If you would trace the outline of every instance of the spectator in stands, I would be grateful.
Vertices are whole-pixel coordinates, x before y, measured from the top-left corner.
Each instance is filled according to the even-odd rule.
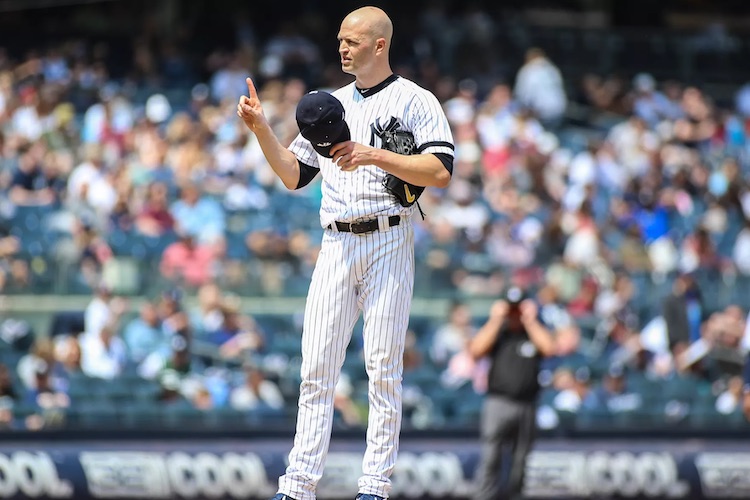
[[[587,410],[601,411],[613,413],[627,412],[640,409],[642,405],[642,398],[640,394],[632,392],[628,389],[626,381],[626,372],[624,368],[618,365],[612,365],[604,376],[602,381],[591,390],[583,402],[583,407]]]
[[[686,237],[681,247],[681,252],[679,266],[680,271],[684,273],[690,273],[699,269],[709,271],[718,271],[722,268],[723,262],[723,258],[719,255],[708,231],[705,227],[698,227],[694,232]]]
[[[472,123],[474,121],[476,112],[478,87],[476,81],[470,79],[466,79],[458,82],[456,95],[447,100],[443,105],[449,123],[454,127],[458,127]]]
[[[404,348],[404,367],[402,388],[403,410],[403,417],[404,425],[422,429],[428,428],[444,418],[440,410],[436,408],[428,394],[434,388],[429,384],[425,384],[426,380],[435,380],[435,370],[430,364],[425,362],[427,355],[420,346],[418,337],[415,331],[411,328],[407,330]],[[351,415],[358,417],[352,421],[362,420],[364,408],[353,401],[350,395],[344,403],[351,409],[357,410]]]
[[[476,394],[484,394],[487,389],[487,372],[489,367],[489,363],[487,359],[476,359],[472,353],[470,348],[473,335],[464,338],[461,349],[455,352],[450,356],[444,369],[440,375],[440,384],[448,390],[455,390],[460,388],[469,383]]]
[[[156,306],[149,302],[147,302],[142,305],[139,317],[133,319],[125,326],[123,334],[123,339],[127,347],[129,360],[137,364],[141,362],[151,353],[157,351],[161,351],[168,347],[166,335],[161,327],[161,323]]]
[[[71,335],[66,335],[55,342],[55,363],[52,370],[52,375],[56,385],[66,392],[69,388],[71,378],[79,376],[83,373],[81,364],[82,356],[79,340],[77,336]]]
[[[211,282],[203,285],[197,290],[197,308],[191,312],[191,324],[196,332],[197,337],[203,339],[212,334],[220,328],[224,318],[221,308],[223,300],[222,289],[215,283]]]
[[[741,376],[744,363],[744,352],[742,348],[742,339],[746,325],[744,312],[736,305],[729,305],[723,309],[712,313],[702,326],[700,343],[705,343],[707,348],[706,357],[708,375],[712,380],[720,377],[725,379],[734,376]]]
[[[581,366],[573,370],[567,367],[561,367],[555,373],[555,382],[554,387],[560,391],[554,397],[552,405],[555,410],[560,411],[575,413],[581,408],[591,389],[590,385],[591,381],[590,370],[585,366]],[[560,377],[565,378],[567,382],[561,383],[559,380]]]
[[[177,241],[169,245],[164,251],[160,265],[160,271],[163,277],[174,282],[191,287],[198,287],[207,283],[213,279],[216,271],[216,256],[214,248],[205,243],[201,243],[196,235],[189,233],[182,233]]]
[[[249,364],[245,368],[245,376],[244,383],[231,391],[229,401],[231,407],[238,410],[249,410],[256,409],[262,406],[275,410],[281,410],[284,405],[284,398],[278,386],[266,377],[265,373],[259,367]]]
[[[580,95],[577,100],[587,106],[593,108],[594,113],[591,113],[598,119],[600,112],[610,113],[615,116],[621,116],[626,114],[629,106],[626,101],[627,91],[627,86],[621,77],[615,74],[609,75],[605,77],[594,73],[586,73],[582,78],[580,82]]]
[[[31,424],[31,429],[38,426],[48,428],[60,426],[64,423],[65,413],[65,409],[70,406],[70,399],[66,393],[60,391],[53,386],[51,374],[52,370],[52,366],[46,362],[38,359],[33,365],[34,382],[33,387],[29,388],[27,394],[27,402],[35,408],[35,416],[38,418],[32,418],[31,421],[27,421],[27,425]]]
[[[729,377],[726,388],[717,398],[715,404],[715,408],[718,413],[725,415],[729,415],[738,410],[742,410],[744,383],[742,377],[739,376]]]
[[[162,182],[155,182],[148,185],[146,197],[144,205],[140,211],[136,216],[135,222],[137,230],[143,235],[153,237],[159,237],[170,233],[174,228],[175,222],[168,205],[168,188],[166,184]]]
[[[561,366],[584,366],[588,364],[588,359],[579,349],[581,345],[581,334],[580,329],[563,304],[559,302],[554,285],[546,284],[537,293],[537,300],[539,304],[539,316],[542,321],[554,335],[555,341],[555,352],[542,361],[542,366],[548,370],[555,370]]]
[[[32,145],[24,146],[20,152],[17,168],[13,175],[10,192],[10,201],[19,206],[46,206],[51,205],[57,201],[57,195],[52,186],[56,179],[45,176],[43,165],[44,148],[40,142]]]
[[[316,80],[320,65],[321,59],[319,46],[311,41],[301,30],[296,21],[289,19],[282,22],[276,34],[271,36],[263,48],[262,59],[260,65],[261,72],[266,78],[285,77],[299,78],[310,84]],[[233,100],[237,93],[231,96]]]
[[[430,356],[433,362],[439,365],[445,365],[452,356],[460,351],[464,350],[467,341],[473,337],[476,330],[472,323],[472,317],[471,312],[467,304],[461,301],[454,301],[450,306],[448,314],[448,322],[443,324],[436,329],[431,343],[430,352]]]
[[[448,189],[448,199],[441,207],[439,213],[435,216],[445,220],[454,227],[462,230],[475,237],[484,230],[485,225],[488,223],[490,214],[486,207],[477,200],[477,194],[471,184],[466,181],[455,180]]]
[[[83,372],[90,377],[105,379],[112,379],[118,377],[124,370],[128,362],[127,347],[122,339],[117,335],[117,331],[113,325],[107,324],[102,327],[98,334],[85,334],[81,340],[81,364]]]
[[[107,284],[100,282],[95,288],[94,295],[84,311],[84,335],[90,335],[97,336],[104,327],[108,326],[114,329],[118,328],[122,316],[126,311],[128,307],[127,302],[119,297],[115,297],[111,289]]]
[[[156,398],[159,403],[172,407],[183,408],[192,408],[190,402],[182,395],[181,390],[182,385],[181,380],[181,376],[177,373],[171,370],[165,370],[159,378],[160,390]]]
[[[0,293],[4,290],[6,285],[23,285],[24,282],[28,283],[28,267],[24,261],[16,258],[17,254],[21,249],[21,244],[18,238],[9,235],[0,227]]]
[[[9,122],[11,131],[26,141],[33,142],[39,139],[45,131],[45,125],[38,109],[39,103],[39,94],[36,86],[32,83],[26,83],[18,88],[17,96],[19,105],[13,110]]]
[[[103,267],[108,260],[112,258],[113,254],[112,250],[103,236],[93,223],[86,221],[81,221],[76,226],[74,236],[78,260],[77,264],[79,269],[81,281],[85,284],[93,288],[96,284],[102,280]]]
[[[633,297],[636,292],[634,285],[630,277],[624,273],[618,273],[611,288],[605,288],[600,291],[596,298],[594,306],[594,311],[597,316],[603,318],[612,318],[619,314],[631,315],[634,314],[631,302]]]
[[[547,57],[542,49],[536,47],[529,49],[526,53],[525,63],[518,72],[514,88],[515,99],[523,106],[529,107],[539,119],[549,127],[556,127],[560,122],[567,107],[567,98],[562,77],[559,70]]]
[[[209,389],[203,385],[199,385],[193,392],[191,395],[191,403],[194,408],[205,412],[209,412],[218,406],[214,400],[213,396]]]
[[[83,161],[75,167],[68,178],[66,204],[75,214],[90,216],[99,216],[109,214],[116,203],[117,195],[114,187],[111,183],[104,164],[104,154],[103,147],[99,144],[88,144],[83,147],[82,155]]]
[[[200,364],[192,355],[190,350],[193,334],[186,316],[182,311],[172,315],[168,322],[162,323],[163,327],[167,333],[169,347],[151,352],[141,363],[138,367],[139,375],[150,380],[160,377],[165,371],[174,372],[181,376],[186,376],[192,373],[200,373],[202,368]]]
[[[745,276],[750,276],[750,217],[745,221],[745,225],[737,236],[737,238],[734,243],[734,248],[732,251],[732,255],[734,263],[740,273]]]
[[[218,347],[222,357],[226,359],[235,359],[241,357],[247,357],[262,350],[264,343],[264,336],[259,326],[252,317],[241,312],[239,297],[226,297],[222,304],[222,312],[223,320],[221,325],[207,340]]]
[[[27,389],[34,389],[36,382],[36,374],[35,369],[43,363],[47,366],[52,367],[55,361],[54,344],[53,340],[47,337],[39,336],[34,341],[29,353],[25,354],[17,363],[16,370],[20,380]]]
[[[656,88],[656,81],[650,73],[638,73],[633,80],[633,87],[635,92],[633,106],[633,112],[652,127],[656,127],[663,119],[674,119],[679,117],[672,108],[671,103],[667,97]],[[677,111],[681,111],[678,107]]]
[[[599,290],[599,286],[595,279],[587,277],[582,282],[578,294],[569,301],[567,309],[571,316],[575,318],[590,317],[594,312],[595,303]]]
[[[14,386],[10,370],[6,364],[0,364],[0,399],[7,398],[15,402],[19,400],[19,395],[17,390]]]
[[[488,391],[481,419],[482,450],[477,475],[477,489],[474,495],[476,499],[498,498],[500,491],[501,460],[505,445],[512,444],[513,454],[509,477],[505,494],[512,499],[521,498],[526,458],[534,441],[536,417],[536,400],[540,387],[538,379],[542,357],[553,355],[556,349],[554,335],[538,320],[538,306],[526,297],[525,292],[517,286],[509,288],[504,298],[493,303],[488,321],[481,327],[469,346],[471,352],[476,360],[489,355],[491,362],[488,383]]]
[[[600,236],[596,222],[592,216],[590,204],[584,203],[576,212],[569,217],[570,225],[570,233],[564,247],[563,256],[566,262],[573,266],[580,268],[585,268],[595,262],[599,261],[601,257]]]
[[[666,323],[670,349],[674,349],[678,345],[684,347],[700,339],[700,330],[703,317],[703,308],[700,290],[693,276],[689,274],[681,274],[674,281],[671,293],[663,300],[662,309],[662,314]]]
[[[212,245],[223,239],[225,228],[225,215],[220,204],[216,201],[202,194],[199,184],[190,182],[181,187],[180,199],[171,205],[170,212],[174,218],[176,231],[183,235],[192,235],[196,238],[198,243]]]
[[[610,144],[618,162],[626,172],[626,178],[629,180],[635,177],[641,177],[651,168],[653,159],[661,144],[658,135],[649,129],[647,125],[640,117],[633,115],[629,119],[614,126],[608,132],[606,140]]]
[[[695,87],[686,87],[683,93],[681,104],[685,116],[675,120],[673,131],[675,139],[686,146],[693,148],[707,147],[709,141],[715,136],[718,127],[715,110],[702,91]]]

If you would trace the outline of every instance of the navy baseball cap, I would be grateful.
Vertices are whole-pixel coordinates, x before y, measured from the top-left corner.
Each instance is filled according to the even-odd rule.
[[[332,146],[338,143],[350,140],[350,131],[345,119],[345,112],[343,106],[339,100],[329,93],[322,91],[312,91],[302,97],[298,104],[296,112],[296,119],[302,136],[309,141],[314,149],[321,155],[328,158],[332,157],[330,150]]]

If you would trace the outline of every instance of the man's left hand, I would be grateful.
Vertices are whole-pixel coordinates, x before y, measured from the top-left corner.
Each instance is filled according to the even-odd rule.
[[[375,149],[353,141],[346,141],[334,145],[330,150],[333,162],[343,171],[354,171],[358,166],[363,165],[373,164],[373,153]]]
[[[522,302],[519,306],[521,313],[521,319],[524,324],[526,324],[537,320],[538,306],[531,300],[527,299]]]

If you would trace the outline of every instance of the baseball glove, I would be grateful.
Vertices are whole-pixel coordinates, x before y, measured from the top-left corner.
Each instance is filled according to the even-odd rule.
[[[395,197],[402,206],[409,207],[416,203],[425,188],[408,183],[388,172],[384,179],[383,184],[386,190]],[[414,138],[410,132],[400,131],[384,131],[381,136],[382,144],[382,148],[399,154],[408,155],[416,154],[417,150]]]

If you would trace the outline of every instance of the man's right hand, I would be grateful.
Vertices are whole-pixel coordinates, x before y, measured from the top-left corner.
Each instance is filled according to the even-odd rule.
[[[500,320],[504,319],[507,315],[510,308],[509,304],[504,300],[497,300],[492,306],[490,312],[490,317],[494,320]]]
[[[249,97],[244,95],[240,97],[237,109],[237,114],[251,131],[255,133],[262,127],[266,125],[267,123],[257,92],[251,79],[246,77],[246,81],[248,89]]]

